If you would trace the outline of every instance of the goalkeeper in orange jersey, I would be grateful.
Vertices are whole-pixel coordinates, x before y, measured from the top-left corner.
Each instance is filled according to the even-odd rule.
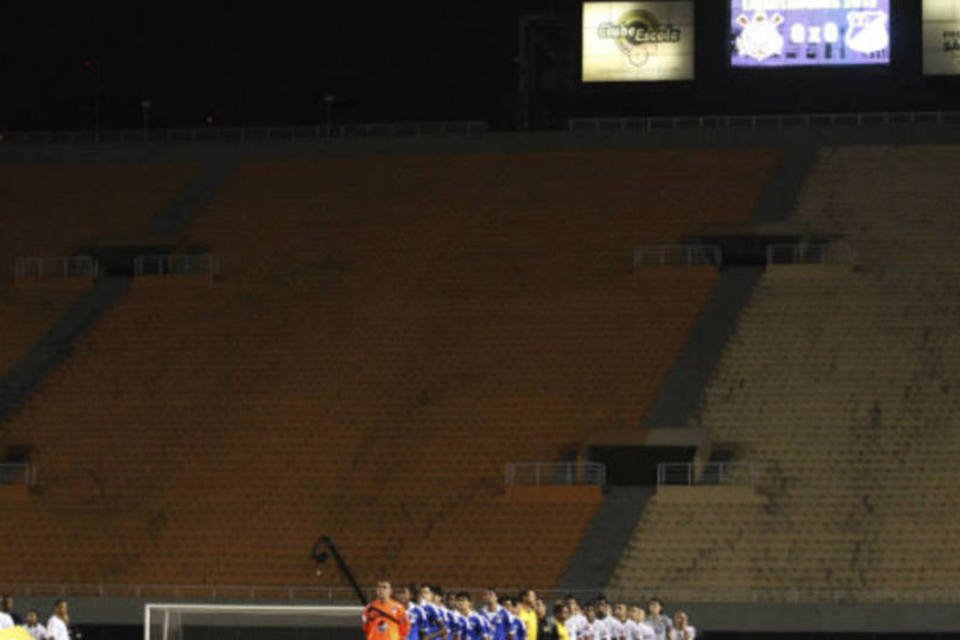
[[[363,632],[367,640],[406,640],[409,632],[409,623],[404,606],[391,598],[392,590],[390,583],[386,581],[380,581],[377,585],[377,599],[371,602],[365,607],[363,617]]]

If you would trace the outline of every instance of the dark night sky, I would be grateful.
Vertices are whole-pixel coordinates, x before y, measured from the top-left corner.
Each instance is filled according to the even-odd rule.
[[[96,70],[82,67],[86,58],[101,66],[103,126],[139,126],[141,98],[153,101],[152,119],[157,125],[198,126],[211,110],[222,124],[319,123],[323,118],[323,94],[328,90],[344,100],[336,107],[342,120],[381,120],[482,118],[512,109],[518,17],[521,13],[556,9],[561,2],[546,0],[432,3],[341,3],[320,0],[295,7],[244,2],[205,2],[181,11],[160,3],[144,7],[135,2],[111,7],[94,3],[3,3],[3,37],[0,41],[0,60],[5,78],[0,124],[4,129],[82,128],[92,120],[92,99]]]
[[[560,13],[571,28],[563,70],[553,82],[555,92],[539,91],[534,126],[557,126],[569,115],[615,115],[856,110],[960,109],[960,78],[923,78],[919,67],[920,0],[894,0],[893,64],[885,68],[741,73],[730,70],[725,60],[727,12],[725,0],[697,0],[697,78],[695,82],[597,86],[578,84],[576,31],[580,0],[502,0],[372,4],[318,0],[313,3],[255,5],[237,2],[202,2],[182,10],[166,4],[73,2],[69,3],[6,2],[2,5],[0,130],[92,129],[97,69],[101,78],[101,127],[134,128],[141,126],[141,99],[150,98],[152,127],[200,127],[209,113],[218,125],[323,124],[325,92],[337,95],[334,122],[481,119],[500,129],[514,123],[518,18],[527,13]]]

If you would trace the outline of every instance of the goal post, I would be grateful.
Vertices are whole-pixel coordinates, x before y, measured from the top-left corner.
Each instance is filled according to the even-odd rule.
[[[363,607],[356,605],[275,605],[176,603],[146,603],[144,607],[144,619],[143,640],[325,640],[354,639],[360,636]]]

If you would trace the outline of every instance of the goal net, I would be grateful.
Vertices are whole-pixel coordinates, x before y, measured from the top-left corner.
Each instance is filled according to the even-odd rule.
[[[163,603],[147,603],[144,608],[144,640],[354,640],[362,636],[361,627],[363,607],[358,606],[316,606],[239,604],[235,605]]]

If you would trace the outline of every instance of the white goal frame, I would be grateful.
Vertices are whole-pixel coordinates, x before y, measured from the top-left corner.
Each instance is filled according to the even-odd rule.
[[[306,615],[345,617],[355,614],[358,629],[362,621],[363,607],[358,605],[267,605],[245,604],[210,604],[159,602],[144,604],[144,625],[143,640],[164,640],[168,637],[171,621],[171,614],[182,613],[201,613],[267,616]],[[159,639],[150,635],[156,617],[160,617],[162,635]]]

